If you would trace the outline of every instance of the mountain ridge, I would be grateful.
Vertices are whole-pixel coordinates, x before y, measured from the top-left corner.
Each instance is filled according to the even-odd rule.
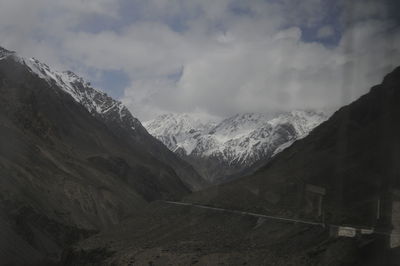
[[[296,110],[288,112],[266,113],[251,113],[237,114],[218,122],[212,121],[204,122],[194,116],[187,114],[170,114],[162,115],[152,120],[144,122],[144,125],[150,133],[165,144],[170,150],[175,152],[188,162],[193,164],[200,173],[211,182],[217,182],[227,180],[262,161],[266,161],[291,144],[297,139],[303,138],[308,132],[327,118],[326,114],[322,112]]]

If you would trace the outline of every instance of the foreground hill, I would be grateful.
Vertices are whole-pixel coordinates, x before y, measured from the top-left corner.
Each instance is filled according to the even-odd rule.
[[[340,109],[328,120],[316,128],[305,138],[297,141],[253,175],[190,195],[184,201],[230,209],[250,211],[269,215],[309,221],[309,224],[285,222],[234,213],[185,206],[173,205],[163,202],[152,204],[152,215],[142,215],[139,219],[125,221],[124,225],[81,242],[70,252],[65,261],[68,265],[90,265],[90,261],[100,265],[144,265],[186,265],[190,264],[209,265],[393,265],[400,265],[400,247],[389,249],[389,242],[398,239],[400,227],[398,203],[400,178],[400,67],[384,78],[382,84],[373,87],[370,92],[351,104]],[[337,225],[372,229],[374,233],[351,238],[337,238],[333,230]],[[315,214],[316,206],[312,200],[316,195],[322,199],[321,214]]]
[[[152,137],[121,103],[112,99],[105,94],[95,89],[71,72],[55,72],[45,65],[34,59],[25,59],[0,47],[0,223],[2,230],[0,238],[0,259],[2,266],[12,262],[16,265],[44,264],[48,260],[59,260],[63,249],[74,241],[95,232],[119,223],[123,218],[141,212],[147,207],[148,201],[159,199],[178,199],[203,184],[202,179],[188,164],[178,158],[158,141]]]
[[[144,123],[147,130],[154,136],[165,144],[168,148],[193,165],[198,172],[211,183],[218,183],[234,179],[259,167],[281,151],[292,144],[295,140],[303,138],[314,128],[328,118],[323,112],[305,111],[298,111],[272,113],[268,114],[256,113],[237,114],[218,123],[214,122],[204,122],[195,116],[187,114],[166,114]]]

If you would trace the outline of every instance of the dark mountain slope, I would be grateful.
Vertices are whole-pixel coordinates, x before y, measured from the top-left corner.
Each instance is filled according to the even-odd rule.
[[[160,161],[173,168],[184,184],[192,190],[197,190],[207,185],[206,183],[190,165],[184,161],[180,159],[163,145],[149,134],[139,121],[130,112],[122,103],[110,97],[105,93],[94,88],[82,78],[70,71],[60,72],[54,71],[48,66],[33,58],[27,59],[20,57],[14,53],[8,52],[10,57],[16,61],[26,66],[29,70],[52,86],[57,87],[68,94],[78,103],[88,111],[91,115],[107,125],[107,128],[113,132],[121,141],[132,145],[151,154]]]
[[[149,200],[162,199],[178,199],[190,191],[173,168],[166,164],[170,161],[178,167],[179,160],[143,129],[135,131],[135,136],[130,135],[110,117],[107,119],[94,116],[83,105],[78,103],[55,83],[49,82],[37,76],[22,62],[5,50],[1,50],[0,60],[0,223],[2,230],[0,245],[0,259],[2,266],[12,262],[18,265],[45,264],[39,260],[58,259],[63,248],[75,241],[92,233],[118,223],[125,217],[143,212]],[[161,158],[155,157],[157,151]]]
[[[126,264],[131,263],[159,265],[185,265],[197,263],[201,265],[389,265],[400,265],[399,248],[388,249],[389,236],[394,225],[399,231],[399,224],[392,224],[392,201],[399,184],[400,156],[400,67],[384,78],[383,83],[372,88],[370,92],[348,106],[341,108],[330,119],[319,126],[305,138],[296,142],[253,175],[190,195],[184,200],[231,209],[240,210],[347,226],[373,227],[377,232],[384,233],[352,238],[339,238],[329,237],[329,227],[280,222],[233,214],[181,206],[175,206],[160,202],[157,207],[153,205],[152,214],[136,220],[125,221],[124,225],[80,242],[64,261],[72,265],[90,265],[91,259],[100,265]],[[321,218],[310,211],[310,203],[307,193],[307,185],[314,185],[313,191],[325,189]],[[381,208],[377,219],[378,202]],[[103,256],[95,257],[96,252],[100,252]]]

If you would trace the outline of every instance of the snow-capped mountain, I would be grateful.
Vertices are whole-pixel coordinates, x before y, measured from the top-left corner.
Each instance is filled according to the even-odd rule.
[[[0,60],[5,58],[16,53],[13,53],[15,52],[9,51],[1,47],[0,48]]]
[[[198,144],[198,137],[206,134],[217,124],[214,122],[204,122],[200,119],[192,115],[186,114],[165,114],[159,116],[153,120],[145,122],[143,124],[150,134],[157,137],[160,140],[172,151],[186,155],[191,154]]]
[[[47,81],[51,85],[55,85],[71,96],[75,101],[85,107],[92,115],[124,124],[134,130],[141,126],[139,120],[132,116],[128,109],[120,102],[110,97],[105,93],[92,87],[89,82],[87,82],[82,78],[70,71],[57,72],[53,70],[47,65],[34,58],[24,59],[26,58],[18,57],[14,52],[9,52],[4,57],[8,55],[13,57],[21,63],[29,67],[30,70],[41,78]]]
[[[236,174],[262,160],[268,160],[290,145],[296,140],[304,137],[315,127],[328,118],[323,112],[295,110],[297,111],[264,114],[254,113],[239,114],[219,122],[203,122],[195,117],[188,114],[172,114],[162,115],[150,121],[145,122],[144,125],[150,133],[161,141],[171,150],[177,153],[183,158],[192,163],[203,176],[212,182],[224,179],[228,176]]]
[[[139,120],[132,115],[128,109],[119,101],[112,98],[105,93],[91,86],[91,84],[71,71],[65,71],[61,72],[53,70],[47,65],[34,58],[25,58],[20,56],[16,53],[0,47],[0,60],[3,61],[8,58],[22,66],[30,72],[46,82],[58,94],[66,94],[72,97],[73,100],[88,111],[94,117],[103,122],[113,131],[114,135],[120,138],[135,142],[135,145],[140,145],[142,149],[147,151],[158,160],[172,168],[181,179],[186,186],[193,190],[199,189],[205,185],[204,181],[189,164],[172,153],[151,136],[143,126]]]

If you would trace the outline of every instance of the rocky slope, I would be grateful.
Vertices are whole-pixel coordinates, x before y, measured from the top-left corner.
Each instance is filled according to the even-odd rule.
[[[115,133],[122,137],[122,133],[129,142],[129,138],[133,138],[139,143],[145,146],[148,151],[173,168],[184,183],[192,190],[197,190],[205,186],[206,183],[191,166],[173,155],[151,137],[142,125],[140,121],[132,115],[128,109],[120,102],[110,97],[105,93],[94,88],[82,78],[70,71],[60,72],[54,71],[48,66],[33,58],[29,59],[25,59],[20,57],[14,57],[21,63],[29,67],[32,72],[48,82],[50,84],[55,85],[71,96],[75,101],[83,106],[90,114],[106,123]]]
[[[194,170],[150,135],[122,104],[95,89],[71,72],[54,72],[47,66],[34,59],[24,59],[14,53],[1,48],[0,54],[0,223],[2,230],[0,238],[0,262],[5,265],[43,265],[60,259],[62,250],[75,241],[116,224],[128,216],[134,216],[146,210],[149,201],[160,199],[178,199],[190,192],[190,189],[202,184],[202,180]]]
[[[321,112],[307,111],[293,111],[273,114],[261,114],[257,113],[239,114],[219,122],[203,122],[195,117],[187,114],[172,114],[162,115],[150,121],[145,122],[144,125],[151,134],[161,141],[170,149],[195,166],[196,170],[212,183],[217,183],[238,176],[246,170],[256,166],[260,162],[265,162],[290,145],[296,140],[304,137],[315,127],[325,120],[327,116]]]

